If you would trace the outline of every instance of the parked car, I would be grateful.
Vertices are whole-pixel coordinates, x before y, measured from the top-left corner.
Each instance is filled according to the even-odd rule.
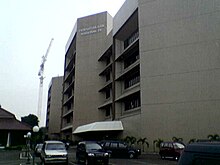
[[[168,158],[172,158],[173,159],[178,160],[185,147],[182,143],[174,142],[162,142],[160,145],[160,149],[159,154],[162,159]]]
[[[34,150],[35,156],[39,157],[41,154],[41,152],[43,145],[42,143],[38,144],[37,144]]]
[[[63,142],[59,141],[45,141],[43,144],[41,152],[41,159],[44,164],[54,164],[59,163],[68,164],[68,156],[65,145]]]
[[[126,143],[122,141],[101,141],[100,144],[102,145],[103,149],[105,149],[108,153],[109,151],[110,156],[113,157],[127,157],[131,159],[133,158],[137,158],[141,153],[141,150],[140,149],[136,149],[130,146]]]
[[[83,142],[79,142],[76,149],[76,157],[77,163],[84,163],[86,165],[94,165],[101,164],[108,165],[109,161],[109,154],[105,151],[103,149],[98,143],[90,141],[81,141]]]
[[[216,165],[220,164],[220,142],[197,142],[187,145],[182,154],[179,160],[178,165]]]

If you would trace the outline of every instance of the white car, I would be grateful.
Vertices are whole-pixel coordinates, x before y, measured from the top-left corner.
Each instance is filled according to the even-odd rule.
[[[68,154],[66,150],[65,144],[63,142],[59,141],[45,141],[42,148],[41,153],[41,159],[43,164],[51,164],[62,163],[67,165],[68,163]]]

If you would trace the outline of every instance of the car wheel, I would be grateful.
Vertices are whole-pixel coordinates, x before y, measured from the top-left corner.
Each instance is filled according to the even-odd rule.
[[[134,158],[134,153],[129,153],[129,158],[132,159]]]

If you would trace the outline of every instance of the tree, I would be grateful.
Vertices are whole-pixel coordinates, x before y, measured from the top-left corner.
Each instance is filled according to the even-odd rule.
[[[190,139],[188,143],[191,144],[189,143],[193,143],[197,141],[194,137],[193,139]]]
[[[144,152],[144,146],[146,143],[147,147],[149,147],[149,143],[147,142],[147,138],[141,138],[137,140],[137,144],[141,143],[142,147],[142,151]]]
[[[207,136],[209,140],[213,141],[217,141],[220,140],[220,136],[217,134],[211,135],[211,134]]]
[[[181,142],[182,143],[183,142],[183,138],[178,138],[174,136],[175,137],[172,137],[173,142]]]
[[[131,136],[126,136],[124,139],[124,141],[130,145],[134,145],[136,143],[137,139],[135,137]]]
[[[34,114],[30,114],[27,116],[21,117],[21,121],[31,126],[31,127],[38,126],[39,121],[37,116],[33,115]]]
[[[162,139],[158,138],[158,139],[153,141],[153,148],[155,153],[155,145],[158,149],[160,146],[160,144],[164,141]]]

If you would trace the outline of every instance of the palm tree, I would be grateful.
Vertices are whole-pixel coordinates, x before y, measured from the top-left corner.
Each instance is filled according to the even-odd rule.
[[[137,139],[135,137],[131,136],[126,136],[124,139],[124,141],[130,145],[134,145],[136,143]]]
[[[188,143],[191,144],[189,143],[193,143],[197,141],[194,137],[193,139],[190,139]]]
[[[158,149],[160,146],[160,144],[164,141],[162,139],[158,138],[158,139],[153,141],[153,149],[155,153],[155,145]]]
[[[129,144],[130,142],[130,136],[126,136],[123,140],[125,142]]]
[[[141,143],[142,147],[142,151],[144,152],[144,144],[146,144],[149,149],[149,143],[147,142],[147,138],[140,138],[137,140],[137,144]]]
[[[220,136],[217,134],[211,135],[211,134],[207,136],[209,140],[213,141],[220,140]]]
[[[131,142],[130,140],[131,145],[134,145],[136,143],[137,139],[135,137],[131,136],[130,139],[131,137]]]
[[[172,137],[173,142],[183,142],[183,138],[178,138],[174,136],[175,137]]]

